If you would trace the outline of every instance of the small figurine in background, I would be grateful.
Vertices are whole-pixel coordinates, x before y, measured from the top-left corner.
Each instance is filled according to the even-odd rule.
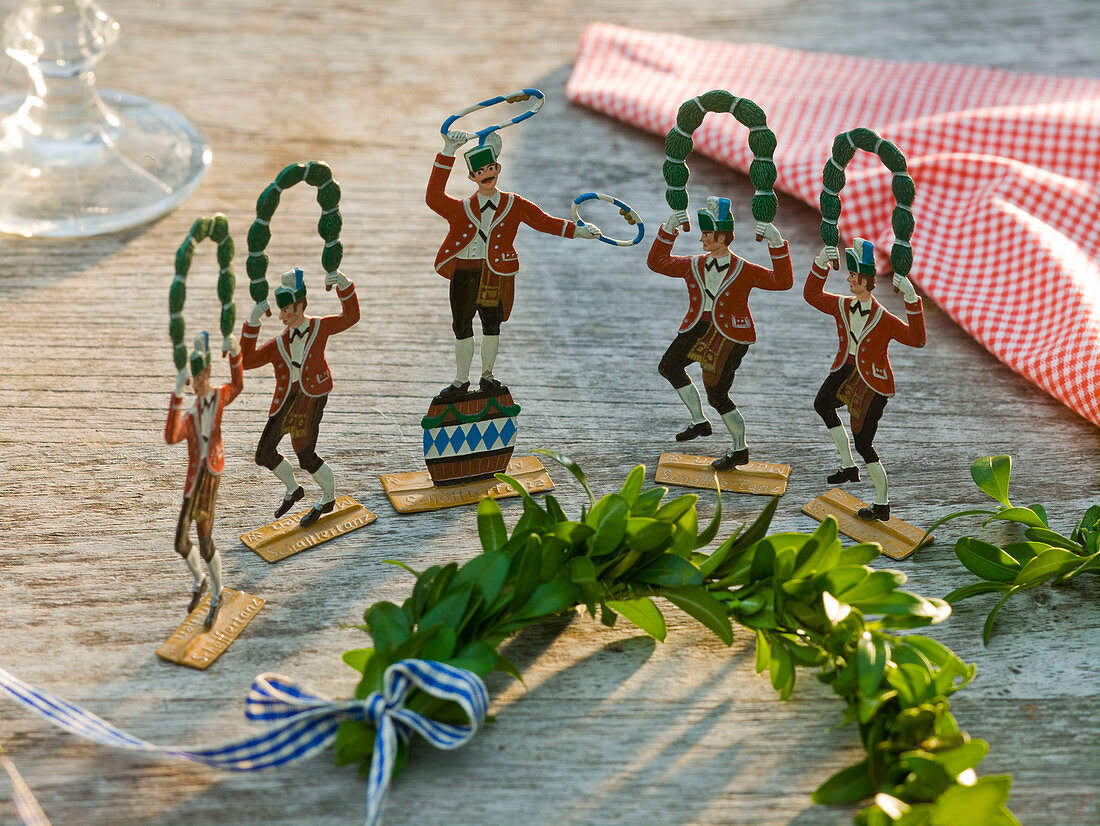
[[[804,295],[807,302],[835,319],[839,338],[839,348],[828,376],[817,393],[814,403],[815,410],[825,423],[840,455],[841,468],[826,478],[830,484],[858,481],[861,477],[854,461],[848,434],[836,411],[842,406],[848,406],[856,450],[865,462],[876,489],[872,506],[860,508],[856,515],[864,521],[888,521],[890,517],[887,475],[873,445],[873,440],[886,403],[896,390],[887,351],[892,339],[911,347],[922,347],[925,342],[925,328],[922,303],[908,278],[902,275],[893,276],[894,287],[903,295],[908,321],[903,321],[885,310],[872,296],[876,280],[874,246],[865,239],[855,238],[852,248],[845,249],[850,297],[823,291],[830,267],[839,268],[839,253],[836,247],[826,246],[818,254],[806,281]]]
[[[685,279],[689,294],[689,308],[676,337],[662,357],[658,370],[672,385],[691,414],[691,423],[675,437],[678,442],[712,434],[712,425],[703,413],[700,395],[685,369],[692,361],[701,365],[708,402],[721,416],[733,440],[729,451],[710,465],[720,472],[749,463],[745,420],[729,395],[735,374],[750,345],[756,340],[755,326],[748,308],[748,295],[753,288],[780,291],[793,287],[793,275],[787,243],[772,223],[757,222],[756,239],[767,241],[774,269],[747,262],[728,250],[734,238],[734,222],[730,199],[711,196],[697,213],[704,255],[675,257],[671,253],[680,225],[689,226],[686,210],[675,210],[659,230],[648,256],[648,267],[659,274]]]
[[[215,387],[210,386],[211,364],[208,336],[205,332],[195,338],[189,366],[196,399],[190,410],[182,412],[184,391],[188,381],[188,365],[179,370],[175,390],[171,398],[164,437],[169,445],[186,439],[188,450],[188,468],[183,502],[176,530],[175,549],[183,558],[195,578],[188,614],[197,607],[208,585],[208,577],[203,573],[199,557],[206,561],[210,574],[211,602],[203,627],[211,629],[221,606],[222,586],[222,567],[220,555],[212,539],[213,519],[219,481],[224,465],[221,431],[221,419],[224,408],[236,398],[243,388],[243,371],[240,347],[232,333],[223,340],[223,354],[229,354],[231,382]],[[192,521],[195,525],[199,543],[198,554],[189,536]]]
[[[307,299],[302,270],[296,269],[282,275],[282,284],[274,293],[284,331],[261,346],[256,346],[261,320],[270,311],[267,300],[258,302],[243,327],[241,342],[244,369],[252,369],[270,363],[274,366],[276,384],[267,423],[257,446],[256,463],[272,471],[286,486],[286,494],[274,514],[278,518],[304,497],[304,491],[295,480],[292,466],[277,450],[282,437],[289,434],[300,466],[312,475],[322,491],[321,498],[300,521],[301,528],[311,527],[322,515],[333,511],[336,497],[334,475],[330,466],[315,453],[319,429],[326,402],[333,385],[329,367],[325,359],[325,348],[328,338],[351,327],[359,320],[360,312],[354,284],[340,271],[331,272],[326,277],[326,286],[336,286],[342,310],[340,315],[313,317],[305,315]]]
[[[477,185],[477,192],[462,201],[445,194],[445,185],[455,162],[455,151],[472,137],[462,130],[449,130],[444,136],[444,150],[436,156],[426,190],[426,204],[449,223],[449,231],[434,261],[437,272],[451,282],[449,292],[453,331],[456,339],[456,378],[435,397],[441,402],[458,401],[470,391],[469,375],[475,348],[472,322],[475,315],[480,316],[482,328],[480,391],[490,393],[504,389],[492,373],[499,346],[500,325],[509,318],[514,298],[514,278],[519,270],[519,260],[513,244],[521,222],[546,234],[594,239],[601,235],[595,224],[581,225],[546,214],[535,204],[515,194],[497,190],[501,141],[498,133],[490,132],[479,145],[464,153],[469,179]]]

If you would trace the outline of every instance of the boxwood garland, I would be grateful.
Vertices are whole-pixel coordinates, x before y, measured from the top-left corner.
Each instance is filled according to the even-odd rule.
[[[750,526],[740,529],[708,555],[698,551],[717,535],[721,513],[720,495],[714,519],[699,533],[694,493],[663,502],[665,487],[643,490],[645,467],[635,467],[620,490],[596,501],[579,466],[552,451],[538,451],[568,468],[589,494],[590,505],[571,521],[551,494],[541,507],[514,478],[497,474],[523,497],[523,514],[509,536],[498,503],[487,497],[479,504],[476,522],[484,552],[463,564],[433,565],[421,573],[393,560],[416,577],[411,594],[400,606],[383,600],[366,609],[361,629],[371,634],[374,647],[345,652],[342,659],[362,676],[354,694],[362,699],[380,687],[385,668],[406,656],[432,659],[467,668],[482,676],[498,669],[519,678],[518,668],[497,650],[507,637],[540,620],[581,606],[611,627],[620,615],[659,641],[666,637],[665,621],[653,597],[665,598],[705,625],[729,646],[734,641],[731,620],[756,634],[756,672],[767,671],[782,700],[791,696],[798,666],[810,668],[845,701],[844,721],[856,723],[867,757],[827,779],[812,795],[817,803],[850,804],[874,796],[874,804],[856,814],[855,823],[870,826],[965,822],[974,826],[1008,826],[1019,823],[1006,807],[1010,776],[977,777],[973,769],[989,750],[986,743],[957,728],[947,697],[973,680],[975,670],[942,644],[920,635],[890,633],[939,623],[951,613],[947,603],[900,590],[905,573],[868,567],[881,548],[869,543],[842,548],[833,519],[826,519],[813,534],[791,532],[766,535],[779,499],[773,499]],[[351,720],[340,725],[336,746],[336,763],[369,766],[375,731],[367,724]],[[421,693],[409,698],[405,706],[443,721],[460,722],[462,711]],[[402,742],[395,775],[407,759],[408,744]]]
[[[756,103],[723,90],[712,90],[684,102],[679,108],[675,126],[667,134],[665,144],[666,159],[662,169],[666,185],[666,201],[672,210],[686,210],[688,206],[687,184],[689,177],[689,168],[685,162],[693,148],[693,135],[708,112],[728,112],[749,129],[748,144],[754,156],[749,168],[749,177],[756,191],[752,201],[752,213],[755,220],[767,223],[773,222],[778,204],[774,189],[777,173],[773,155],[777,144],[774,132],[767,126],[765,113]]]
[[[892,188],[895,204],[892,216],[892,227],[895,239],[891,252],[891,265],[895,274],[908,276],[912,265],[912,252],[910,241],[914,226],[912,207],[915,196],[915,183],[908,173],[905,156],[895,144],[881,137],[871,129],[859,128],[840,134],[834,139],[831,156],[824,166],[822,176],[823,187],[820,197],[822,220],[820,227],[821,237],[826,245],[837,247],[840,241],[837,223],[842,209],[840,194],[846,183],[844,171],[858,148],[876,154],[893,175]]]
[[[325,243],[321,255],[321,263],[326,274],[337,272],[342,261],[343,247],[339,239],[343,221],[339,209],[341,190],[339,184],[333,180],[331,168],[321,160],[289,165],[284,168],[258,198],[256,206],[256,217],[249,230],[247,240],[249,252],[247,271],[250,281],[250,295],[255,303],[268,299],[269,289],[267,274],[269,259],[265,251],[271,238],[270,222],[279,205],[281,192],[303,181],[316,189],[316,200],[322,210],[317,229]]]
[[[234,243],[229,233],[226,215],[217,213],[212,216],[196,219],[177,251],[175,263],[175,275],[169,290],[169,332],[173,347],[173,358],[176,369],[183,369],[188,363],[188,351],[184,341],[186,332],[183,311],[186,299],[186,279],[189,272],[196,246],[207,238],[216,243],[219,272],[217,284],[217,293],[221,303],[220,328],[223,337],[232,333],[235,325],[236,315],[234,296],[236,282],[232,264],[235,251]]]

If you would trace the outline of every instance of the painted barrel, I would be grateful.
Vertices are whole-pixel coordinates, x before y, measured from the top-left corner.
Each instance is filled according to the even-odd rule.
[[[515,404],[509,391],[505,388],[497,391],[472,393],[456,401],[444,402],[434,398],[422,422],[424,459],[434,484],[440,486],[454,485],[486,478],[506,470],[515,446],[519,405]]]

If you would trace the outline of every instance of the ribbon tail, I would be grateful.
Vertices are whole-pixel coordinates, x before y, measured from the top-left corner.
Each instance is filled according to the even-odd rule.
[[[10,759],[0,753],[0,766],[5,769],[10,778],[12,787],[12,798],[15,809],[24,826],[52,826],[38,802]]]
[[[366,794],[366,826],[382,826],[382,812],[395,764],[398,744],[396,729],[392,720],[388,716],[383,718],[377,730],[368,779]]]

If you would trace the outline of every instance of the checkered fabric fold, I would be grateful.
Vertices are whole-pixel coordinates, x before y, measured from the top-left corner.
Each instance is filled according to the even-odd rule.
[[[973,66],[893,61],[797,51],[759,44],[727,44],[594,23],[586,31],[565,93],[569,99],[661,136],[674,125],[678,106],[696,95],[719,87],[761,105],[778,139],[776,187],[816,206],[821,189],[821,176],[834,136],[857,127],[868,127],[904,151],[916,188],[912,279],[964,329],[1004,363],[1095,424],[1100,425],[1100,80],[1018,74]],[[884,251],[893,242],[891,175],[876,157],[860,152],[848,166],[840,228],[844,238],[863,236]],[[752,161],[745,130],[731,117],[709,116],[694,134],[694,150],[743,171]]]

